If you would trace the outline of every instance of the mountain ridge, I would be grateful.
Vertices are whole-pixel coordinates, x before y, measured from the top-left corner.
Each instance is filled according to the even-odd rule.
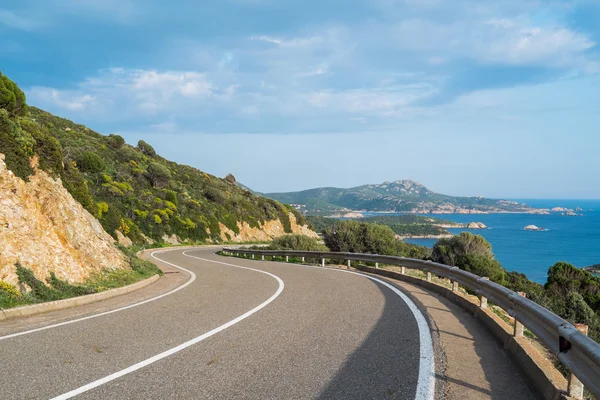
[[[535,209],[524,204],[509,200],[484,198],[480,196],[472,197],[453,196],[436,193],[417,181],[406,179],[403,180],[389,181],[378,184],[368,184],[347,188],[325,187],[309,189],[296,192],[272,193],[266,193],[264,196],[292,205],[298,210],[305,214],[324,214],[353,211],[372,212],[394,212],[428,214],[449,214],[456,213],[469,214],[502,213],[510,212],[517,213],[548,213],[546,209]]]

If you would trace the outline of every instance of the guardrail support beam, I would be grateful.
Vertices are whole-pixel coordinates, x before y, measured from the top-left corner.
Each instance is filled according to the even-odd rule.
[[[459,288],[459,286],[458,282],[454,281],[452,281],[452,291],[454,292],[458,292]]]
[[[402,266],[401,269],[401,274],[404,275],[406,274],[406,267]]]
[[[325,267],[325,258],[322,258],[322,261],[321,266],[324,267]]]
[[[253,255],[252,253],[252,259],[256,258],[255,257],[254,253]]]
[[[480,299],[480,308],[482,309],[487,308],[488,304],[488,301],[486,297],[482,295]],[[483,280],[489,280],[489,278],[487,277],[482,277]]]
[[[379,268],[379,264],[377,261],[375,264],[375,268]]]
[[[303,258],[301,259],[304,264],[305,261],[305,257],[301,257]]]
[[[286,256],[285,258],[286,262],[289,262],[289,256]]]
[[[582,382],[572,373],[570,373],[568,387],[568,396],[569,396],[575,399],[584,399],[584,386]],[[574,324],[578,331],[587,336],[588,334],[588,326],[584,324]]]
[[[427,279],[425,279],[429,282],[433,281],[432,280],[432,276],[431,272],[427,272]]]
[[[524,332],[524,325],[519,321],[515,318],[514,331],[513,336],[516,337],[522,337]],[[522,292],[517,292],[518,296],[526,297],[526,293]]]
[[[347,268],[350,269],[351,267],[351,260],[347,260]]]

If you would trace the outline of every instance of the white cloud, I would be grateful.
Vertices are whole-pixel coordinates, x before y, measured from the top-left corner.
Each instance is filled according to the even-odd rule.
[[[92,105],[95,99],[94,97],[88,94],[80,94],[76,92],[68,91],[60,91],[55,89],[51,89],[38,87],[35,87],[30,90],[31,96],[43,102],[54,104],[63,109],[74,111],[80,111],[85,110],[88,106]]]
[[[306,102],[314,107],[325,109],[329,111],[380,117],[405,117],[426,112],[415,105],[417,101],[426,99],[437,93],[437,89],[430,84],[422,83],[423,84],[406,85],[377,89],[357,89],[342,91],[320,91],[311,93],[306,96]]]
[[[423,55],[431,54],[429,60],[455,59],[465,57],[486,64],[536,66],[559,68],[571,67],[576,68],[586,68],[591,61],[585,52],[596,46],[594,42],[586,36],[563,27],[557,26],[544,27],[535,25],[525,18],[508,19],[464,20],[444,23],[420,19],[405,20],[399,23],[386,27],[372,27],[372,33],[381,36],[391,35],[397,41],[388,44],[401,51],[407,51]],[[367,35],[371,41],[373,35]]]
[[[324,38],[319,36],[305,37],[299,37],[290,39],[286,39],[262,35],[260,36],[251,36],[250,39],[256,41],[260,41],[268,43],[277,45],[277,46],[290,48],[305,47],[321,43],[323,44]]]
[[[32,31],[40,27],[41,23],[33,20],[22,17],[13,12],[8,10],[0,9],[0,23],[14,29],[17,29],[25,31]]]
[[[28,91],[28,95],[32,101],[40,103],[45,106],[56,107],[76,111],[87,109],[92,113],[107,114],[118,113],[112,117],[129,113],[133,115],[144,114],[156,114],[183,107],[192,100],[202,101],[211,97],[217,90],[203,73],[191,71],[167,71],[161,72],[154,70],[127,70],[120,68],[113,68],[101,71],[97,76],[91,77],[79,84],[77,89],[65,90],[58,90],[53,88],[35,87]],[[93,99],[94,105],[92,110],[89,106]]]
[[[322,75],[326,74],[329,70],[329,66],[327,63],[323,63],[313,70],[312,70],[308,72],[298,74],[299,77],[309,77]]]

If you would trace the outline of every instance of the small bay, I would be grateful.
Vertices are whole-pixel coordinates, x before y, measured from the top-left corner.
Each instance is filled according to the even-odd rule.
[[[549,208],[560,207],[574,209],[578,207],[582,209],[581,216],[568,216],[553,212],[549,215],[523,214],[492,214],[470,215],[458,214],[436,215],[432,216],[461,223],[474,222],[482,222],[490,228],[485,230],[450,229],[451,232],[457,234],[463,231],[467,231],[484,236],[492,245],[496,257],[507,270],[525,273],[532,280],[543,284],[546,280],[548,268],[558,261],[566,261],[580,268],[600,263],[600,200],[556,200],[514,199],[536,208]],[[435,243],[436,239],[407,239],[406,242],[432,247]],[[547,230],[543,231],[525,231],[524,226],[534,225]]]

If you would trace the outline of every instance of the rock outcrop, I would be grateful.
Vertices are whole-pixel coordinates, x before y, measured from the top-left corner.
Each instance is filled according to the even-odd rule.
[[[274,238],[286,235],[283,224],[280,220],[270,220],[272,221],[267,221],[259,228],[250,227],[248,223],[244,222],[243,223],[237,222],[239,232],[238,234],[221,223],[219,224],[221,232],[221,239],[225,241],[239,242],[258,241],[269,241]],[[289,217],[291,225],[292,234],[299,234],[315,238],[319,236],[306,225],[299,225],[293,213],[289,213]]]
[[[535,225],[529,225],[525,227],[524,230],[531,231],[545,231],[546,229],[539,227],[538,227]]]
[[[471,229],[487,229],[488,227],[484,224],[480,222],[472,222],[468,224],[467,223],[466,228]]]
[[[72,283],[82,282],[92,274],[103,269],[129,268],[124,255],[114,244],[114,239],[104,231],[100,223],[75,200],[62,185],[61,180],[55,180],[46,173],[37,169],[28,183],[15,176],[4,164],[4,156],[0,154],[0,279],[10,284],[17,284],[15,263],[20,262],[23,266],[32,270],[38,279],[45,280],[52,271],[59,278]],[[34,158],[33,167],[37,163]]]

